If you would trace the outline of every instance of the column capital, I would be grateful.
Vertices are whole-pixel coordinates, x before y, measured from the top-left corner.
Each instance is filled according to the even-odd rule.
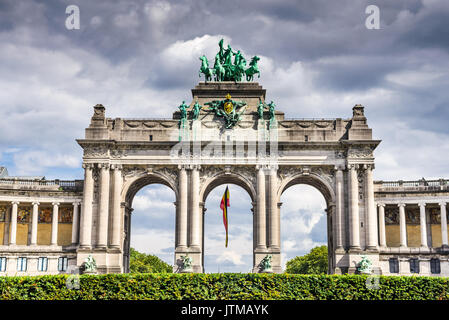
[[[440,206],[446,206],[446,201],[442,201],[438,203]]]
[[[72,203],[73,206],[77,206],[81,204],[81,202],[80,201],[76,201]]]
[[[40,202],[36,201],[33,201],[32,203],[33,207],[35,205],[40,205]]]
[[[377,203],[377,206],[380,207],[385,207],[386,206],[385,203]]]
[[[197,164],[192,164],[188,165],[189,167],[189,169],[194,170],[201,170],[201,165]]]
[[[14,205],[18,205],[21,203],[18,201],[12,201],[11,204]]]
[[[178,167],[179,170],[185,170],[189,168],[189,166],[184,164],[179,164]]]
[[[404,203],[398,203],[398,205],[397,203],[398,207],[404,207],[407,205]]]
[[[344,166],[340,165],[335,165],[333,169],[335,170],[333,171],[342,172],[340,171],[344,170]]]
[[[52,202],[52,205],[54,206],[58,206],[61,204],[58,202]]]
[[[123,169],[123,165],[121,164],[111,164],[110,167],[111,169],[116,170],[118,171]]]
[[[353,163],[349,163],[351,164],[347,164],[347,169],[349,170],[353,169],[351,170],[358,170],[360,166],[359,164]]]
[[[87,169],[92,170],[94,166],[94,164],[92,163],[83,163],[82,166],[83,169]]]
[[[100,169],[109,170],[111,166],[109,163],[98,163],[98,168]]]
[[[420,207],[425,207],[426,205],[427,204],[423,202],[419,202],[418,205]]]
[[[375,167],[374,163],[370,163],[372,164],[365,164],[363,165],[363,169],[368,170],[374,170],[375,168]]]

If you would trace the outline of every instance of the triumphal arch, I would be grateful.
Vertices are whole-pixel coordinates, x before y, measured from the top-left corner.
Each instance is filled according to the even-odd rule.
[[[51,273],[66,272],[58,263],[65,257],[72,267],[81,269],[88,256],[93,257],[100,273],[129,272],[130,229],[134,196],[144,186],[156,183],[168,186],[175,194],[176,218],[174,272],[204,272],[204,204],[209,192],[219,185],[230,183],[240,186],[249,194],[253,207],[253,272],[282,272],[280,234],[281,194],[295,184],[308,184],[320,190],[326,202],[329,273],[356,273],[362,257],[371,261],[371,272],[378,274],[408,274],[449,275],[446,204],[449,200],[448,180],[443,179],[432,181],[373,181],[374,159],[373,152],[381,141],[373,139],[362,105],[354,105],[345,118],[323,119],[286,119],[281,107],[266,97],[267,91],[253,79],[258,73],[256,55],[247,66],[243,55],[220,43],[214,67],[210,69],[206,56],[201,57],[201,71],[206,79],[193,88],[190,104],[183,101],[168,119],[142,119],[108,118],[104,105],[96,105],[84,138],[76,140],[83,149],[84,180],[66,181],[0,176],[0,254],[9,261],[0,272],[17,274],[15,261],[23,267],[22,258],[39,259],[43,256],[52,257]]]

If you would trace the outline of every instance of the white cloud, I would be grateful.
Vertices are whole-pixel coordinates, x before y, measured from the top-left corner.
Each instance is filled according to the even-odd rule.
[[[226,251],[222,253],[221,253],[215,261],[218,263],[229,262],[230,262],[235,265],[243,265],[244,263],[242,260],[242,255],[234,251]]]
[[[26,151],[24,152],[16,152],[13,157],[17,167],[19,175],[31,175],[33,174],[42,175],[46,168],[51,167],[73,168],[77,168],[81,165],[81,161],[79,157],[75,157],[71,155],[62,154],[55,152],[52,153],[39,151]]]

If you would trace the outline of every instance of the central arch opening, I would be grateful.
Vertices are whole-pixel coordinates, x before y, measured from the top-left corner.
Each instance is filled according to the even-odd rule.
[[[223,184],[214,188],[207,196],[204,207],[206,210],[203,217],[203,262],[204,272],[208,273],[243,272],[251,272],[253,261],[252,255],[253,247],[253,219],[251,198],[247,192],[241,187],[234,184]],[[228,246],[225,248],[225,237],[226,233],[223,221],[223,212],[219,206],[227,186],[229,188],[230,200],[230,206],[228,209]]]

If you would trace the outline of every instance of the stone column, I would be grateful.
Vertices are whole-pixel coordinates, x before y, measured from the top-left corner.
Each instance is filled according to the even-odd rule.
[[[52,223],[51,234],[51,245],[57,245],[58,231],[58,214],[59,204],[58,202],[54,202],[52,203],[53,207]]]
[[[193,165],[191,173],[191,216],[190,247],[198,248],[199,249],[201,245],[200,240],[200,235],[201,227],[200,229],[201,218],[199,212],[199,169],[199,165]]]
[[[385,218],[385,204],[381,203],[378,204],[379,212],[379,217],[378,215],[379,223],[379,245],[382,247],[386,247],[386,237]]]
[[[442,238],[442,245],[443,247],[447,247],[448,245],[448,232],[447,225],[446,206],[446,202],[441,202],[439,203],[440,207],[441,226]]]
[[[358,188],[358,184],[357,169],[355,164],[351,164],[349,167],[349,203],[350,212],[349,216],[350,236],[350,249],[359,250],[360,248],[360,244],[359,209]]]
[[[335,243],[336,247],[335,249],[339,250],[343,250],[343,243],[344,241],[343,236],[343,232],[345,228],[344,217],[344,209],[343,186],[344,183],[343,178],[343,173],[342,168],[338,166],[339,167],[335,167],[336,185],[336,198],[335,219],[334,224],[336,229],[335,232]]]
[[[178,240],[177,247],[183,248],[187,247],[187,230],[188,208],[188,193],[187,188],[188,184],[187,177],[187,172],[185,166],[181,165],[179,167],[179,188],[178,197],[179,195],[178,209],[177,211],[179,216],[177,220],[179,221],[177,226],[178,230]]]
[[[113,203],[111,225],[112,223],[111,230],[112,233],[110,247],[113,248],[118,249],[120,248],[121,240],[120,234],[121,232],[121,191],[123,182],[122,175],[122,165],[113,165],[113,193],[112,195],[113,199]]]
[[[263,166],[258,166],[257,171],[258,169],[257,178],[257,202],[256,209],[257,207],[256,223],[256,227],[255,229],[257,233],[256,236],[256,249],[262,249],[260,250],[266,249],[266,195],[265,178],[265,174]]]
[[[426,204],[424,203],[418,203],[418,205],[420,209],[420,227],[421,243],[421,247],[424,248],[428,248],[427,238],[427,234],[426,215],[425,208]]]
[[[406,226],[405,209],[405,205],[404,203],[399,203],[401,204],[398,204],[399,209],[399,213],[400,233],[400,247],[407,247],[407,243]]]
[[[31,245],[37,245],[37,237],[38,219],[38,210],[39,202],[34,202],[32,203],[33,207],[32,216],[31,235]]]
[[[106,163],[102,163],[100,167],[100,179],[99,202],[99,208],[98,212],[99,214],[98,221],[97,238],[97,242],[96,247],[104,249],[107,247],[108,229],[109,198],[110,174],[110,165]]]
[[[94,187],[93,172],[93,164],[83,164],[83,168],[85,169],[84,185],[83,192],[83,198],[81,215],[80,224],[80,248],[87,249],[91,247],[92,221],[92,213],[93,191]]]
[[[79,202],[75,202],[71,205],[73,205],[73,209],[72,228],[72,241],[71,239],[72,245],[74,245],[78,244],[79,240]]]
[[[277,196],[277,168],[273,166],[270,170],[269,179],[270,192],[269,205],[269,240],[268,244],[270,248],[275,249],[279,249],[280,245],[278,241],[280,231],[279,218],[279,214]]]
[[[373,175],[372,171],[374,168],[374,164],[369,164],[371,165],[366,165],[365,175],[366,209],[366,215],[367,233],[368,231],[367,238],[367,242],[366,247],[370,250],[377,250],[378,239],[376,215],[376,209],[374,201],[374,192]]]
[[[16,244],[17,224],[17,214],[19,201],[13,201],[12,204],[11,218],[10,225],[10,239],[9,243],[10,245],[14,245]]]

